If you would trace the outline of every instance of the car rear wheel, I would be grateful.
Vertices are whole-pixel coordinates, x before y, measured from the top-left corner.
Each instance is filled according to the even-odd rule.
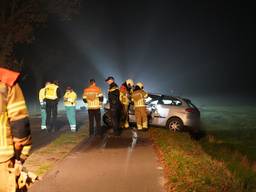
[[[174,117],[176,118],[170,118],[167,122],[166,127],[171,131],[177,132],[175,131],[180,131],[182,130],[184,126],[182,120],[178,118]]]

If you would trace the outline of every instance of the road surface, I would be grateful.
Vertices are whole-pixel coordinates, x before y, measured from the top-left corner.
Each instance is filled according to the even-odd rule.
[[[98,137],[94,137],[81,143],[74,152],[58,163],[49,173],[44,176],[42,180],[33,185],[29,192],[111,192],[163,192],[163,176],[161,167],[159,165],[147,132],[139,132],[137,140],[135,133],[132,129],[123,131],[120,137],[113,136],[109,133],[102,139]]]

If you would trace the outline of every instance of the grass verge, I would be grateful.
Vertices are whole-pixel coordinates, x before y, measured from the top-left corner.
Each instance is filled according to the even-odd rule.
[[[242,180],[229,169],[228,170],[227,164],[223,161],[212,158],[212,156],[205,152],[199,142],[191,139],[188,133],[173,133],[168,130],[159,128],[154,128],[149,131],[155,145],[156,150],[161,161],[164,166],[165,174],[168,181],[166,184],[166,188],[168,192],[188,192],[192,191],[201,192],[235,192],[254,191],[252,180],[250,182],[252,188],[245,188]]]
[[[33,172],[40,176],[42,176],[53,167],[56,162],[62,159],[74,149],[74,147],[78,144],[88,136],[87,129],[83,129],[85,128],[79,130],[79,131],[75,133],[69,132],[65,132],[63,133],[56,139],[53,142],[42,148],[33,152],[25,163],[25,166],[28,170]]]

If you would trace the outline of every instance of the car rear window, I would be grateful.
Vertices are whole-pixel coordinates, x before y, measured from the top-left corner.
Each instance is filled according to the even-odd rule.
[[[197,107],[188,99],[184,99],[184,100],[188,105],[188,106],[192,108],[197,109]]]

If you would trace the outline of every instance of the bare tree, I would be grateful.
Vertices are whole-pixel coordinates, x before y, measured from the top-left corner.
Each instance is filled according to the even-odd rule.
[[[52,14],[57,16],[63,20],[70,20],[72,16],[78,13],[80,5],[80,0],[0,0],[0,65],[2,65],[1,63],[5,63],[7,57],[14,57],[14,48],[19,44],[26,44],[30,43],[35,39],[34,32],[36,28],[46,24],[49,16]],[[16,65],[20,65],[20,63],[16,61]]]

